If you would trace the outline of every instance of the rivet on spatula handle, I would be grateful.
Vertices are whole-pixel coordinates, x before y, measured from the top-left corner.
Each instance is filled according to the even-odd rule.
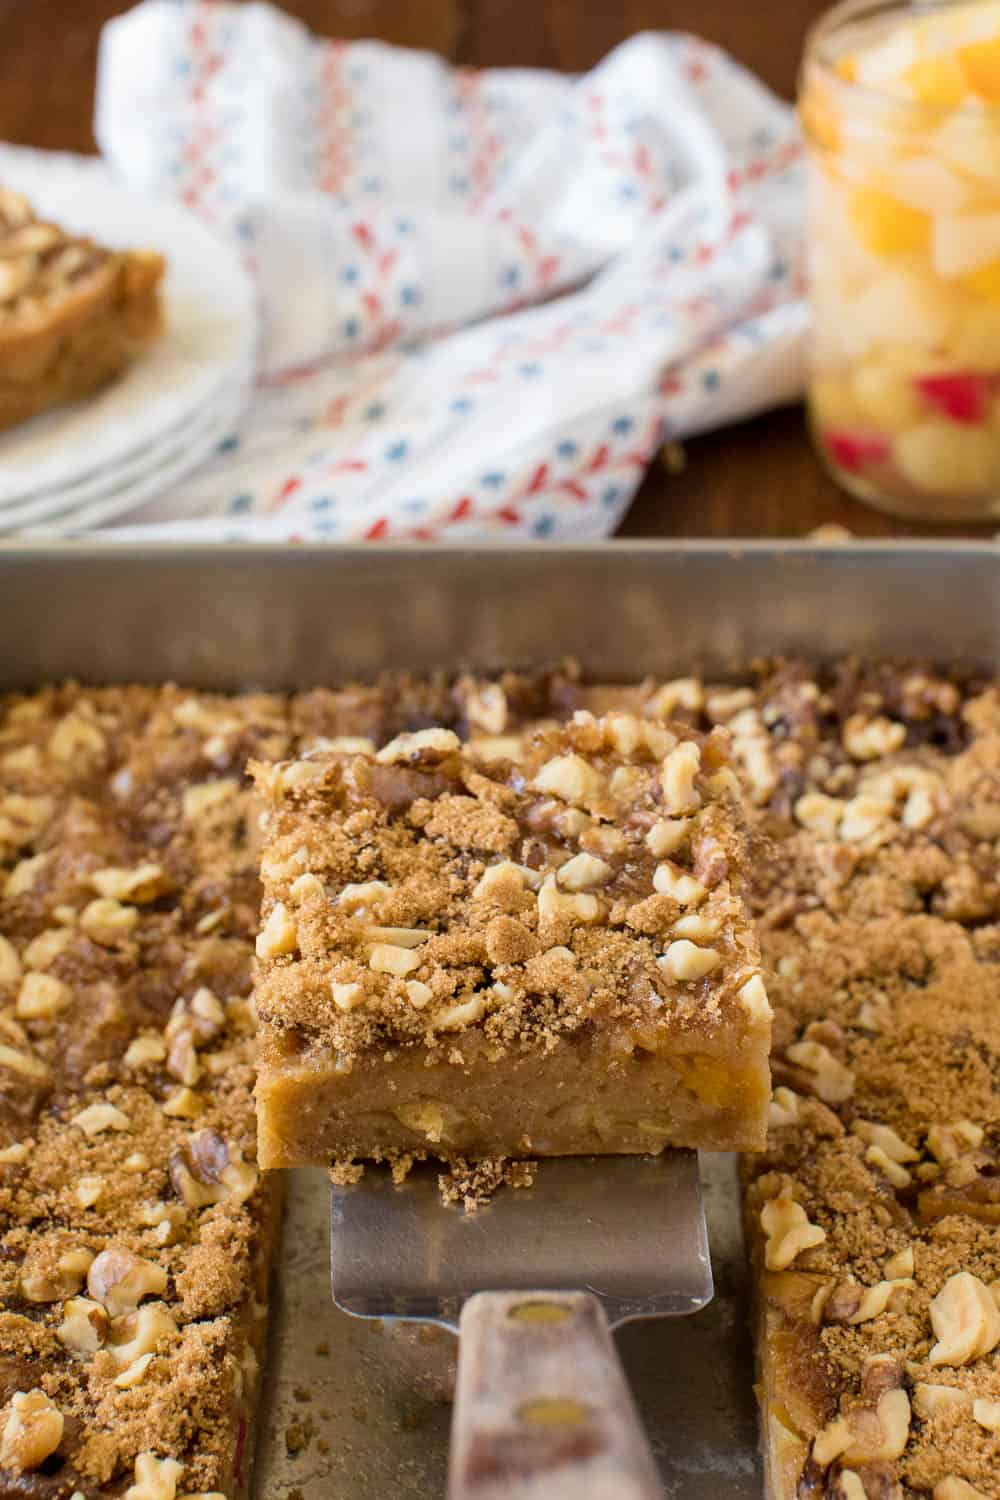
[[[448,1500],[649,1500],[661,1500],[662,1491],[652,1457],[636,1411],[599,1301],[588,1293],[483,1293],[468,1299],[461,1316],[459,1364],[449,1470]]]

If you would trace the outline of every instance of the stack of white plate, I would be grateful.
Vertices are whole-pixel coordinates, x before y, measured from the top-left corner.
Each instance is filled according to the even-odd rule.
[[[0,181],[27,195],[40,215],[108,246],[158,249],[169,262],[164,287],[165,333],[123,376],[92,398],[52,412],[0,435],[0,531],[54,535],[82,531],[122,514],[173,488],[234,436],[248,403],[253,384],[257,321],[253,288],[236,251],[180,206],[139,198],[112,180],[101,165],[64,157],[5,151],[0,158]]]

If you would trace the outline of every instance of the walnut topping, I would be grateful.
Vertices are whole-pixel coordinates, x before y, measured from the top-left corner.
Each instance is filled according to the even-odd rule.
[[[664,760],[661,772],[661,783],[666,806],[669,813],[676,816],[693,813],[701,806],[701,798],[695,784],[701,761],[700,747],[692,741],[685,741],[673,749]]]
[[[837,799],[818,792],[804,793],[794,804],[794,813],[796,820],[804,827],[824,838],[830,839],[835,838],[845,804]]]
[[[537,903],[540,920],[557,920],[561,918],[584,924],[595,922],[600,917],[601,907],[598,898],[590,893],[566,894],[560,890],[555,875],[550,874],[543,881],[537,896]]]
[[[112,1318],[134,1312],[144,1297],[162,1294],[167,1284],[167,1273],[153,1262],[146,1260],[119,1246],[112,1246],[100,1253],[90,1267],[87,1277],[87,1288],[90,1296],[103,1305]]]
[[[0,1164],[9,1165],[20,1165],[26,1161],[30,1153],[29,1145],[25,1142],[19,1142],[0,1149]]]
[[[930,1419],[942,1413],[971,1405],[972,1397],[961,1388],[931,1383],[922,1382],[915,1385],[913,1396],[913,1407],[918,1416],[925,1420]]]
[[[46,970],[72,941],[72,933],[63,928],[51,928],[42,932],[27,945],[21,955],[21,960],[26,968],[34,970]]]
[[[938,1341],[927,1356],[931,1364],[963,1365],[988,1353],[1000,1342],[1000,1310],[989,1289],[979,1278],[966,1271],[950,1276],[930,1304],[931,1323]]]
[[[856,1471],[849,1469],[842,1469],[836,1479],[833,1494],[836,1500],[869,1500],[868,1494],[860,1476]]]
[[[901,748],[906,738],[905,726],[881,716],[869,719],[860,714],[849,716],[843,727],[842,740],[845,749],[855,760],[866,761],[881,758]]]
[[[840,838],[851,843],[863,843],[884,838],[891,832],[893,805],[889,799],[864,793],[860,793],[844,804],[839,830]]]
[[[957,1161],[968,1151],[977,1149],[982,1145],[984,1134],[982,1128],[967,1120],[960,1120],[948,1125],[933,1125],[929,1130],[927,1136],[927,1148],[939,1163],[947,1165]]]
[[[912,1181],[912,1175],[906,1168],[900,1165],[888,1155],[886,1151],[880,1146],[873,1145],[868,1147],[865,1153],[865,1160],[875,1167],[882,1171],[892,1185],[896,1188],[901,1189],[909,1186]]]
[[[149,1451],[136,1456],[134,1468],[134,1483],[124,1492],[124,1500],[175,1500],[178,1482],[183,1471],[181,1464],[172,1459],[160,1459]]]
[[[12,944],[6,937],[0,936],[0,985],[15,986],[21,976],[21,964],[17,951]]]
[[[322,881],[313,873],[307,871],[297,877],[291,884],[288,895],[295,901],[299,903],[305,900],[324,898],[326,893]]]
[[[437,728],[429,728],[412,733],[403,733],[384,746],[375,757],[377,763],[385,765],[414,763],[425,758],[440,760],[460,750],[461,742],[453,731]]]
[[[602,859],[582,851],[562,865],[557,873],[557,882],[562,889],[574,892],[605,884],[611,877],[613,873],[612,867]]]
[[[121,1372],[112,1382],[117,1388],[129,1389],[142,1383],[154,1356],[152,1351],[141,1355]]]
[[[365,995],[362,985],[356,982],[348,983],[340,983],[336,981],[331,981],[331,993],[334,1004],[342,1011],[351,1011],[364,1002]]]
[[[657,892],[668,895],[682,906],[696,906],[705,900],[708,893],[706,886],[668,861],[657,865],[653,877],[653,886]]]
[[[772,1011],[762,975],[754,974],[737,991],[738,998],[749,1016],[755,1020],[771,1020]]]
[[[56,1014],[67,1006],[72,999],[72,991],[68,985],[54,976],[45,973],[32,971],[25,975],[20,986],[15,1009],[18,1017],[25,1020],[46,1019]]]
[[[282,902],[277,902],[272,908],[256,940],[255,948],[258,957],[266,959],[292,953],[297,949],[298,937],[296,925]]]
[[[0,1463],[18,1473],[36,1469],[57,1449],[62,1439],[64,1424],[63,1413],[40,1388],[26,1393],[18,1391],[11,1397],[11,1406],[0,1441]]]
[[[100,1199],[104,1191],[104,1179],[96,1175],[84,1175],[79,1180],[74,1191],[74,1195],[80,1207],[85,1209],[94,1206]]]
[[[1000,1434],[1000,1401],[981,1398],[976,1398],[972,1405],[972,1412],[974,1420],[980,1425],[989,1431]]]
[[[182,799],[182,814],[187,821],[194,821],[200,818],[211,809],[230,799],[238,791],[239,783],[235,778],[225,778],[209,782],[194,784],[185,788]]]
[[[120,1366],[127,1367],[131,1365],[144,1354],[155,1352],[161,1341],[177,1332],[177,1323],[163,1302],[152,1302],[141,1307],[136,1311],[114,1319],[111,1324],[106,1344],[108,1351]]]
[[[71,1123],[79,1128],[88,1137],[96,1136],[108,1130],[127,1131],[132,1127],[128,1117],[117,1107],[107,1103],[95,1103],[86,1107],[71,1118]]]
[[[371,902],[389,893],[389,886],[383,881],[375,880],[362,883],[351,883],[344,886],[338,897],[338,904],[350,912],[365,910]]]
[[[771,1199],[762,1206],[760,1220],[766,1237],[765,1260],[767,1268],[774,1271],[786,1269],[802,1252],[826,1241],[826,1232],[819,1226],[810,1223],[802,1206],[786,1194]]]
[[[421,961],[418,952],[392,944],[373,943],[368,950],[368,964],[371,971],[391,974],[402,978],[420,965]]]
[[[40,1080],[49,1078],[49,1069],[43,1060],[29,1052],[16,1049],[4,1044],[0,1044],[0,1067],[29,1078]]]
[[[131,1042],[124,1055],[123,1060],[126,1066],[136,1069],[163,1061],[167,1055],[166,1045],[159,1036],[139,1036]]]
[[[686,938],[700,945],[711,945],[711,940],[719,934],[720,924],[718,919],[703,912],[687,913],[676,921],[670,927],[671,934],[679,938]]]
[[[97,1301],[78,1295],[63,1302],[63,1318],[55,1331],[57,1339],[74,1355],[81,1358],[89,1358],[100,1348],[108,1332],[109,1320],[105,1308]]]
[[[165,875],[160,865],[153,863],[145,863],[133,869],[110,867],[93,872],[89,880],[100,896],[116,900],[142,904],[149,903],[161,895],[166,887]]]
[[[910,1276],[881,1281],[870,1287],[863,1289],[856,1309],[843,1320],[850,1325],[857,1325],[877,1318],[888,1309],[898,1310],[903,1299],[901,1294],[916,1284]]]
[[[82,755],[102,754],[106,743],[104,735],[96,725],[78,713],[69,713],[57,724],[49,740],[48,749],[54,759],[64,762],[74,761]]]
[[[956,1476],[947,1476],[935,1484],[931,1500],[991,1500],[984,1491]]]
[[[800,1096],[787,1087],[778,1086],[774,1091],[769,1110],[769,1126],[774,1127],[780,1127],[796,1123],[799,1117]]]
[[[905,1163],[919,1160],[920,1153],[900,1138],[897,1132],[890,1127],[878,1123],[855,1119],[851,1126],[852,1132],[869,1145],[876,1147],[893,1163]]]
[[[646,834],[645,843],[655,858],[661,859],[676,852],[680,849],[689,836],[692,824],[690,817],[674,819],[662,818],[656,821]]]
[[[912,1245],[905,1248],[887,1259],[885,1266],[885,1274],[889,1279],[912,1277],[915,1269],[915,1259]]]
[[[133,931],[139,920],[139,912],[135,906],[125,905],[111,897],[98,897],[86,905],[80,913],[79,924],[86,935],[101,946],[112,947],[125,938]]]
[[[12,899],[25,894],[33,888],[38,878],[51,861],[52,856],[47,851],[22,860],[16,864],[8,877],[4,886],[4,893],[7,898]]]
[[[193,1118],[199,1113],[203,1103],[197,1092],[188,1086],[183,1085],[172,1091],[161,1107],[164,1114],[172,1117],[185,1118]]]
[[[704,977],[718,966],[722,956],[713,948],[700,948],[687,939],[678,939],[669,945],[664,955],[658,961],[668,975],[677,982],[687,982],[697,980]]]
[[[573,753],[568,755],[552,758],[541,767],[531,784],[535,790],[558,797],[567,802],[575,804],[583,803],[599,794],[601,787],[601,777],[597,770],[579,754]]]
[[[203,1130],[190,1136],[185,1146],[172,1154],[169,1166],[171,1181],[178,1196],[190,1207],[202,1207],[214,1203],[229,1202],[238,1207],[249,1199],[257,1186],[259,1174],[253,1163],[244,1163],[239,1147],[227,1143],[213,1131]]]
[[[405,985],[407,996],[411,1004],[418,1010],[423,1008],[433,999],[433,992],[429,986],[420,981],[410,980]]]
[[[833,1104],[842,1103],[852,1095],[854,1087],[854,1073],[837,1059],[827,1046],[820,1042],[806,1039],[790,1045],[785,1054],[788,1060],[811,1075],[810,1081],[817,1095],[824,1103]]]
[[[645,705],[646,713],[655,718],[671,718],[679,708],[694,712],[700,710],[704,702],[704,690],[700,681],[693,677],[675,679],[662,685]]]

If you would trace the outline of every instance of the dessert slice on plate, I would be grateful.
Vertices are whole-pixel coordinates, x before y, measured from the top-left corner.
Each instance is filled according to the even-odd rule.
[[[149,251],[113,251],[37,218],[26,198],[0,187],[0,430],[10,428],[52,407],[87,396],[116,378],[161,331],[160,285],[166,264],[160,255]]]
[[[770,1020],[755,930],[744,903],[745,837],[736,782],[722,733],[703,736],[618,713],[599,719],[582,712],[567,726],[540,731],[516,761],[476,759],[451,731],[437,728],[401,735],[376,753],[363,740],[255,772],[270,806],[262,871],[265,890],[256,994],[261,1029],[257,1097],[262,1165],[270,1167],[428,1153],[447,1158],[661,1151],[666,1146],[755,1149],[765,1140]]]

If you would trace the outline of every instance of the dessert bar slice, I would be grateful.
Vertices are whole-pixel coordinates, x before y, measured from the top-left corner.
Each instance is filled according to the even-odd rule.
[[[245,1497],[253,1448],[258,1361],[262,1360],[269,1264],[277,1229],[280,1180],[259,1174],[254,1160],[253,1021],[249,1000],[251,939],[258,904],[255,793],[242,774],[247,757],[287,753],[285,704],[265,697],[233,700],[141,687],[88,691],[71,686],[0,701],[0,1498],[172,1500],[203,1494]]]
[[[142,251],[113,251],[37,218],[28,202],[18,194],[0,188],[0,429],[7,429],[57,405],[89,395],[115,378],[161,331],[159,289],[165,266],[160,254]]]
[[[519,761],[477,759],[443,728],[401,735],[380,750],[327,752],[255,771],[270,806],[256,995],[261,1032],[257,1094],[260,1160],[267,1167],[430,1152],[443,1157],[660,1151],[667,1145],[719,1149],[760,1147],[765,1129],[770,1018],[755,932],[744,903],[745,841],[736,780],[720,733],[702,736],[619,713],[600,719],[582,711],[567,726],[540,731],[521,748]]]
[[[995,1497],[1000,1447],[1000,1109],[1000,930],[971,931],[929,916],[892,916],[857,925],[816,912],[785,938],[775,981],[776,1008],[792,987],[816,1019],[804,1025],[783,1024],[773,1063],[777,1083],[768,1152],[748,1160],[747,1220],[758,1285],[758,1357],[771,1500],[796,1500],[806,1494],[856,1499],[926,1495],[945,1500]]]

